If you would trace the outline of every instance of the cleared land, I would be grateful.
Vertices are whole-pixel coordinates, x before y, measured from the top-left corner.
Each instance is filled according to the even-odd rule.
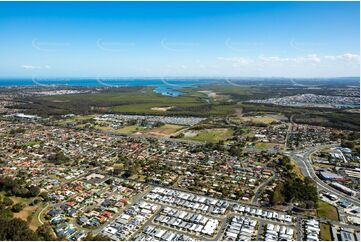
[[[298,166],[294,160],[291,160],[292,168],[293,171],[299,178],[304,179],[304,175],[303,175],[301,170],[299,166]]]
[[[56,123],[60,124],[64,124],[69,123],[82,121],[89,120],[95,117],[97,115],[79,115],[71,117],[64,119],[60,120]]]
[[[168,124],[164,124],[166,125],[162,125],[162,126],[150,129],[147,129],[141,132],[142,133],[147,135],[164,136],[168,136],[184,128],[184,126],[178,125]]]
[[[241,117],[241,119],[242,121],[256,123],[269,124],[273,123],[278,122],[281,120],[287,120],[287,118],[282,115],[266,115],[264,116],[245,116]]]
[[[325,218],[332,220],[338,221],[339,220],[339,216],[338,213],[337,208],[328,203],[325,202],[321,200],[318,201],[317,216]]]
[[[19,218],[25,221],[28,221],[29,223],[29,227],[34,231],[41,225],[37,218],[37,212],[39,209],[39,207],[37,206],[26,206],[25,208],[18,213],[14,213],[14,217],[17,218]]]
[[[320,239],[323,241],[330,241],[332,240],[331,233],[331,226],[327,224],[321,223],[320,224]]]
[[[45,205],[40,204],[36,205],[33,206],[29,205],[32,199],[28,198],[24,198],[13,196],[12,196],[8,198],[12,199],[14,203],[21,203],[25,205],[25,206],[21,211],[17,213],[13,213],[14,218],[19,218],[29,223],[29,226],[34,232],[41,224],[38,218],[38,215],[44,206]],[[1,194],[0,192],[0,197],[5,197],[2,192]]]

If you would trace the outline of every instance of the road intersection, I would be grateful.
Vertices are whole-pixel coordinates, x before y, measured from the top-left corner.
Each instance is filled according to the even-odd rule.
[[[301,152],[289,152],[287,155],[296,162],[304,176],[309,177],[316,182],[317,186],[319,190],[324,190],[331,193],[335,194],[341,198],[342,198],[349,201],[358,206],[360,206],[360,200],[355,197],[350,196],[343,193],[333,188],[319,178],[316,174],[312,165],[312,160],[311,162],[310,156],[314,153],[320,150],[337,146],[338,145],[323,145],[321,146],[320,146],[309,148]]]

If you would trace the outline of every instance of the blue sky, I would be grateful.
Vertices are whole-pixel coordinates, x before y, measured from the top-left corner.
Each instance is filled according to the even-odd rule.
[[[173,2],[27,2],[0,2],[0,77],[26,77],[39,76],[46,77],[149,76],[246,76],[263,77],[267,76],[308,77],[359,76],[360,17],[359,2]]]

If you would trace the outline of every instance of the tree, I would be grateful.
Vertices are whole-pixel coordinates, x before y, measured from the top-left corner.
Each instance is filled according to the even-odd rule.
[[[11,209],[5,208],[4,204],[0,204],[0,218],[5,219],[11,219],[13,217],[13,213],[9,210]]]
[[[241,147],[240,147],[237,145],[232,145],[230,149],[229,150],[229,154],[233,156],[239,157],[242,153]]]
[[[11,211],[16,213],[21,211],[24,207],[24,205],[20,203],[17,203],[13,205],[11,209]]]
[[[17,128],[15,129],[11,129],[9,133],[9,134],[14,135],[20,133],[24,133],[25,131],[25,129],[21,128]]]
[[[341,146],[346,147],[352,149],[354,149],[355,143],[356,142],[352,141],[342,139],[341,142]]]
[[[31,201],[33,202],[30,203],[30,206],[33,206],[37,204],[42,200],[39,199],[35,199]]]
[[[39,236],[40,240],[48,241],[55,240],[55,239],[52,234],[51,227],[49,225],[45,224],[44,224],[40,226],[39,226],[37,230],[36,231],[37,235]]]
[[[271,197],[271,203],[274,207],[276,205],[283,204],[285,200],[283,193],[284,195],[283,186],[282,184],[278,184],[274,190]]]
[[[37,196],[40,190],[38,187],[34,186],[30,186],[22,179],[18,178],[14,179],[9,177],[1,177],[0,180],[0,190],[5,192],[6,194],[10,195],[14,195],[22,197],[28,197]]]
[[[28,189],[28,197],[34,197],[38,196],[40,192],[40,188],[36,186],[30,186]]]
[[[99,234],[94,236],[92,233],[90,233],[83,239],[86,241],[110,241],[110,238],[106,237],[108,236],[101,235]]]
[[[48,161],[52,163],[59,164],[66,163],[70,161],[70,159],[60,150],[57,151],[57,152],[48,156]]]
[[[39,239],[36,233],[29,229],[29,228],[26,222],[21,219],[17,218],[12,219],[8,220],[1,217],[0,220],[0,240],[5,241],[32,241],[39,240]]]
[[[1,202],[6,206],[12,206],[14,204],[13,200],[8,197],[4,197],[3,201]]]

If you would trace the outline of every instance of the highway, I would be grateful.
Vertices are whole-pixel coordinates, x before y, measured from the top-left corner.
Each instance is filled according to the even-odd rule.
[[[290,158],[294,160],[300,168],[304,176],[310,177],[311,178],[315,181],[317,185],[320,190],[324,190],[326,191],[334,194],[341,198],[345,199],[349,201],[358,206],[360,206],[360,202],[358,198],[347,195],[344,193],[333,188],[326,183],[320,179],[319,179],[314,170],[311,162],[310,157],[313,153],[319,150],[326,148],[334,147],[336,145],[322,145],[324,146],[319,146],[307,149],[302,152],[291,152],[287,154]]]

